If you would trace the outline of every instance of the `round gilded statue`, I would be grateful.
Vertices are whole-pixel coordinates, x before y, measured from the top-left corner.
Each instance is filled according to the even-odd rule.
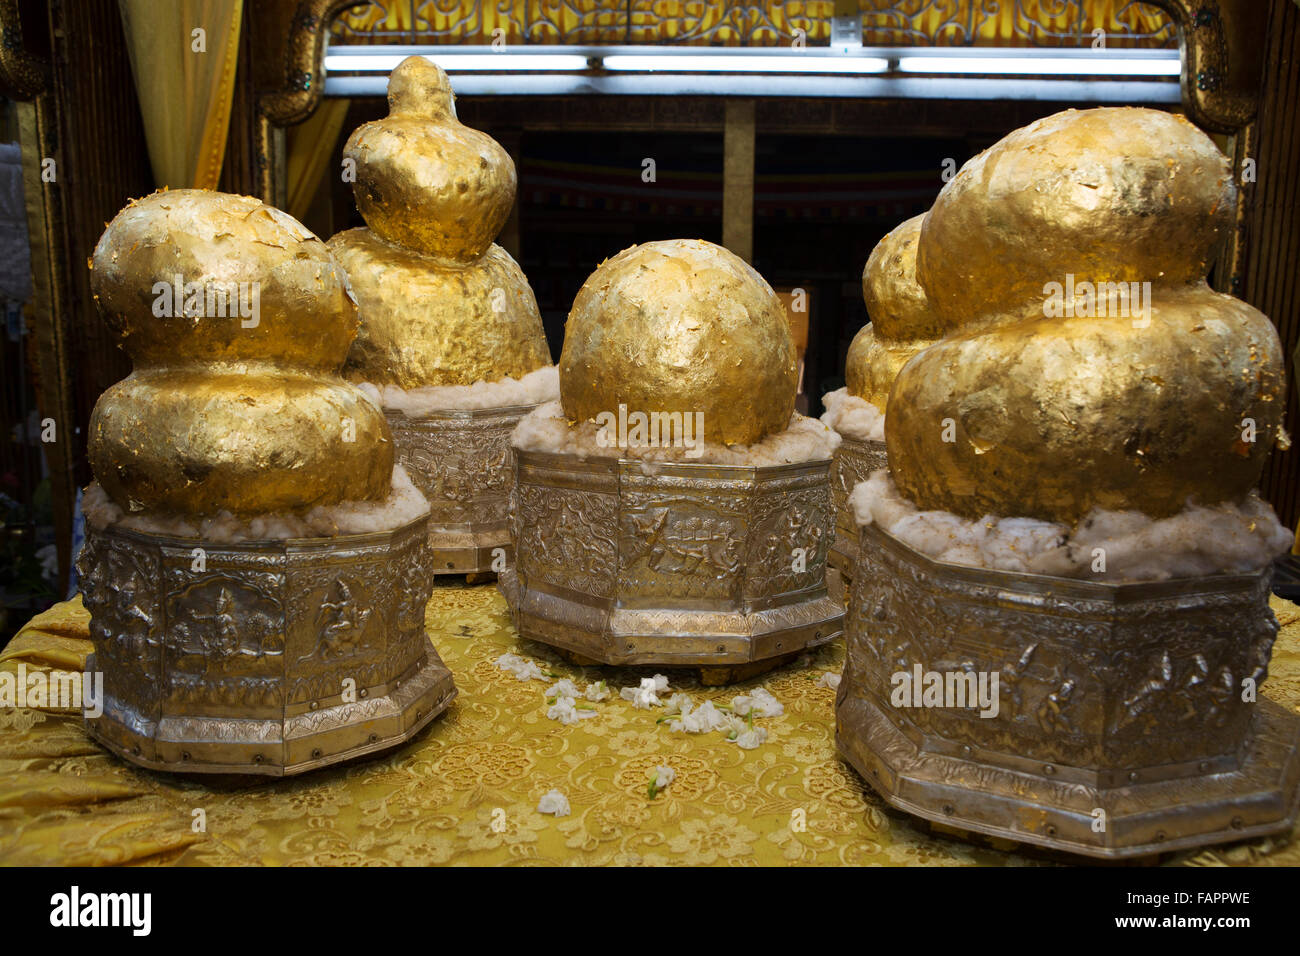
[[[601,264],[579,291],[569,316],[559,369],[562,407],[570,422],[593,420],[603,412],[618,413],[620,404],[635,412],[703,413],[706,441],[722,444],[750,444],[789,427],[797,386],[795,350],[784,306],[765,280],[749,265],[726,249],[701,240],[664,240],[631,247]]]

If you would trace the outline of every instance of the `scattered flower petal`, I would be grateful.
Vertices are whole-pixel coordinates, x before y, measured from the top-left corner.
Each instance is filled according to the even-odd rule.
[[[729,716],[718,710],[712,701],[706,701],[701,705],[693,710],[688,706],[681,711],[681,720],[674,720],[670,722],[669,729],[676,732],[697,733],[705,733],[731,726]]]
[[[543,674],[539,666],[533,661],[521,657],[512,653],[507,653],[502,655],[496,660],[496,664],[499,668],[512,674],[518,680],[522,682],[534,679],[543,679]]]
[[[754,689],[750,695],[737,696],[732,702],[735,713],[741,716],[766,717],[778,717],[784,714],[784,706],[765,688],[759,687]]]
[[[675,772],[672,768],[661,764],[649,772],[648,797],[652,799],[675,779]]]
[[[605,681],[603,680],[593,683],[589,683],[583,695],[587,701],[596,702],[602,701],[610,697],[610,692]]]
[[[745,731],[732,738],[733,742],[743,749],[750,750],[755,749],[767,740],[767,730],[763,728],[754,728]]]
[[[638,688],[625,687],[619,692],[622,699],[631,701],[635,709],[647,709],[654,707],[663,706],[656,693],[657,690],[666,689],[666,677],[664,681],[664,687],[658,687],[659,676],[652,678],[642,678]]]
[[[838,690],[841,680],[841,675],[833,672],[825,672],[817,682],[815,686],[828,688],[832,690]]]
[[[551,698],[566,697],[575,698],[583,695],[568,677],[560,680],[547,689],[545,696],[549,699]]]
[[[547,709],[546,716],[550,719],[557,720],[562,724],[567,725],[575,723],[582,719],[597,716],[595,709],[581,709],[576,706],[576,700],[572,697],[565,696],[559,698]]]
[[[688,712],[693,705],[692,698],[687,694],[683,692],[677,692],[665,702],[665,714],[669,715]]]
[[[558,817],[570,815],[571,808],[566,796],[557,789],[552,789],[542,796],[537,807],[537,812],[545,814],[551,814]]]

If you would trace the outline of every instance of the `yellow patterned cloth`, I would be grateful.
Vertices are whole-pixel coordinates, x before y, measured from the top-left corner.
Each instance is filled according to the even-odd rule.
[[[841,641],[759,678],[725,688],[701,688],[692,672],[670,671],[674,689],[722,703],[762,685],[784,705],[784,716],[756,720],[770,735],[756,750],[742,750],[719,734],[690,735],[671,731],[660,710],[638,710],[617,695],[644,673],[572,666],[539,646],[520,644],[496,589],[440,583],[427,610],[428,633],[453,672],[460,692],[455,704],[416,739],[385,755],[281,781],[212,780],[141,771],[108,754],[84,735],[77,714],[47,710],[0,708],[0,862],[7,864],[367,865],[498,864],[710,864],[1027,865],[1044,861],[950,839],[887,807],[835,756],[832,691],[819,680],[826,672],[838,673],[844,652]],[[88,651],[88,616],[79,600],[58,605],[31,621],[0,656],[0,669],[82,669]],[[1272,605],[1282,626],[1264,692],[1292,709],[1300,703],[1300,608],[1276,599]],[[1203,865],[1300,864],[1300,842],[1293,835],[1174,855],[1169,863]],[[595,705],[596,716],[567,726],[548,718],[544,691],[559,676],[581,686],[604,677],[614,694]],[[557,677],[521,682],[494,663],[506,651],[523,654]],[[572,814],[557,818],[537,812],[538,800],[553,788],[567,796]],[[676,779],[651,798],[648,775],[660,765],[672,768]]]

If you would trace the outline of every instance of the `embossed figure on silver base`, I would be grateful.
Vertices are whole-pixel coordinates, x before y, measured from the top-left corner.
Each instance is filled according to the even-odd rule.
[[[605,664],[715,667],[765,661],[828,642],[842,631],[843,608],[826,593],[825,565],[833,528],[827,462],[758,467],[639,462],[517,450],[512,519],[517,559],[498,579],[520,635]]]
[[[882,441],[860,440],[842,436],[842,441],[834,453],[830,474],[832,502],[835,510],[835,529],[834,540],[828,556],[828,565],[837,571],[846,582],[852,579],[858,551],[858,531],[856,519],[848,502],[848,498],[856,484],[867,479],[872,472],[888,466],[886,444]]]
[[[836,700],[837,746],[864,779],[893,805],[918,816],[966,831],[1098,858],[1127,858],[1289,831],[1296,818],[1300,784],[1300,717],[1265,699],[1243,702],[1243,680],[1263,681],[1278,625],[1268,606],[1270,571],[1120,586],[935,563],[874,525],[862,528],[859,563],[850,592],[845,669]],[[999,674],[999,712],[985,719],[977,708],[892,706],[893,673],[914,673],[917,663],[927,672]]]
[[[446,708],[457,693],[451,675],[426,637],[423,618],[433,582],[422,569],[428,519],[422,518],[394,531],[328,538],[222,544],[119,529],[89,530],[78,565],[95,650],[86,667],[104,673],[104,714],[86,722],[92,736],[124,759],[155,770],[287,776],[391,747],[410,738]]]
[[[389,408],[385,412],[400,462],[431,504],[427,571],[433,574],[465,574],[493,571],[494,551],[499,548],[506,564],[511,560],[512,546],[508,524],[509,498],[514,479],[510,436],[520,419],[537,406],[529,405],[467,410],[447,410],[427,418],[414,419]]]

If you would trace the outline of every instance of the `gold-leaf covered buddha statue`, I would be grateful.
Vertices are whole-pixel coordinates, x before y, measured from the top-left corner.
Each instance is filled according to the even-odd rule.
[[[1292,536],[1253,489],[1270,448],[1283,443],[1284,376],[1277,334],[1268,319],[1243,301],[1210,290],[1204,277],[1235,215],[1231,167],[1208,136],[1181,117],[1149,109],[1104,108],[1060,113],[1015,131],[962,167],[923,219],[916,244],[916,278],[935,316],[937,339],[903,364],[889,391],[885,427],[889,465],[857,485],[850,498],[861,531],[846,626],[846,665],[836,702],[838,749],[889,802],[947,827],[1107,859],[1138,857],[1292,830],[1300,804],[1300,718],[1254,692],[1265,676],[1278,625],[1269,606],[1272,562]]]
[[[356,308],[346,276],[323,242],[286,214],[253,198],[186,189],[155,193],[124,208],[105,231],[93,253],[91,283],[101,311],[133,360],[134,372],[104,392],[91,415],[88,453],[93,471],[111,498],[127,511],[156,510],[211,514],[224,510],[240,515],[287,511],[302,513],[314,506],[386,498],[391,488],[394,450],[381,412],[337,376],[357,328]]]
[[[789,426],[798,381],[793,340],[782,302],[752,267],[723,248],[700,240],[664,240],[631,247],[601,264],[579,291],[569,317],[560,363],[561,401],[566,417],[573,422],[587,421],[622,404],[646,412],[690,409],[703,414],[709,442],[750,445]]]
[[[862,291],[870,322],[857,333],[848,350],[845,373],[848,394],[868,401],[883,413],[886,409],[889,392],[898,373],[910,358],[946,334],[946,329],[916,278],[916,256],[917,244],[925,214],[906,220],[880,240],[869,256],[862,274]]]
[[[344,156],[355,164],[354,196],[368,227],[342,231],[330,240],[330,248],[351,277],[363,321],[345,371],[354,381],[412,389],[427,386],[468,386],[509,376],[519,378],[551,363],[535,296],[514,259],[493,241],[509,216],[516,192],[516,172],[510,156],[490,137],[462,125],[457,119],[451,86],[443,70],[422,56],[410,56],[389,77],[389,116],[356,128],[345,145]]]
[[[1232,223],[1235,195],[1230,165],[1211,139],[1182,117],[1148,109],[1108,108],[1057,114],[1020,129],[966,164],[944,189],[925,219],[916,256],[917,277],[948,336],[908,363],[894,383],[886,429],[894,480],[919,506],[964,515],[1009,514],[1074,523],[1095,507],[1138,510],[1154,518],[1172,515],[1192,498],[1205,505],[1241,499],[1253,488],[1282,428],[1284,376],[1279,338],[1269,319],[1244,302],[1211,290],[1204,277]]]
[[[509,434],[523,412],[555,397],[558,387],[534,294],[515,260],[494,241],[509,215],[515,197],[516,175],[511,157],[492,138],[459,123],[447,74],[423,56],[410,56],[397,65],[388,82],[389,116],[356,128],[343,151],[355,170],[353,193],[367,226],[344,231],[331,238],[329,247],[348,272],[359,304],[361,327],[346,361],[345,374],[384,408],[403,464],[432,503],[430,572],[479,574],[499,567],[509,551],[506,511],[510,484]]]
[[[132,202],[107,226],[91,260],[93,288],[102,313],[134,361],[133,373],[103,393],[92,412],[89,452],[96,479],[85,491],[86,543],[77,562],[95,650],[88,667],[104,673],[104,712],[86,717],[90,733],[119,755],[147,767],[174,771],[287,775],[369,753],[406,740],[446,707],[456,692],[450,674],[428,642],[422,623],[431,585],[420,572],[427,550],[428,503],[394,460],[393,443],[382,411],[338,374],[358,325],[347,277],[323,242],[289,216],[251,197],[179,189]]]
[[[945,328],[916,279],[916,249],[925,215],[910,218],[883,237],[871,251],[862,274],[862,293],[870,320],[854,337],[847,352],[845,370],[846,386],[822,397],[827,410],[821,419],[844,438],[836,451],[831,473],[832,492],[836,508],[836,535],[829,562],[842,579],[851,580],[857,556],[857,522],[847,501],[856,484],[878,469],[887,467],[885,422],[889,393],[900,370],[912,357],[942,337]]]
[[[560,364],[560,401],[542,405],[521,421],[513,436],[516,473],[512,527],[518,560],[499,577],[520,635],[556,646],[584,660],[612,664],[700,666],[708,683],[724,682],[830,640],[839,633],[843,609],[825,593],[825,568],[832,519],[826,471],[839,436],[820,422],[792,413],[797,383],[793,340],[781,301],[758,273],[730,251],[701,240],[663,240],[632,247],[603,262],[581,287],[570,312]]]

